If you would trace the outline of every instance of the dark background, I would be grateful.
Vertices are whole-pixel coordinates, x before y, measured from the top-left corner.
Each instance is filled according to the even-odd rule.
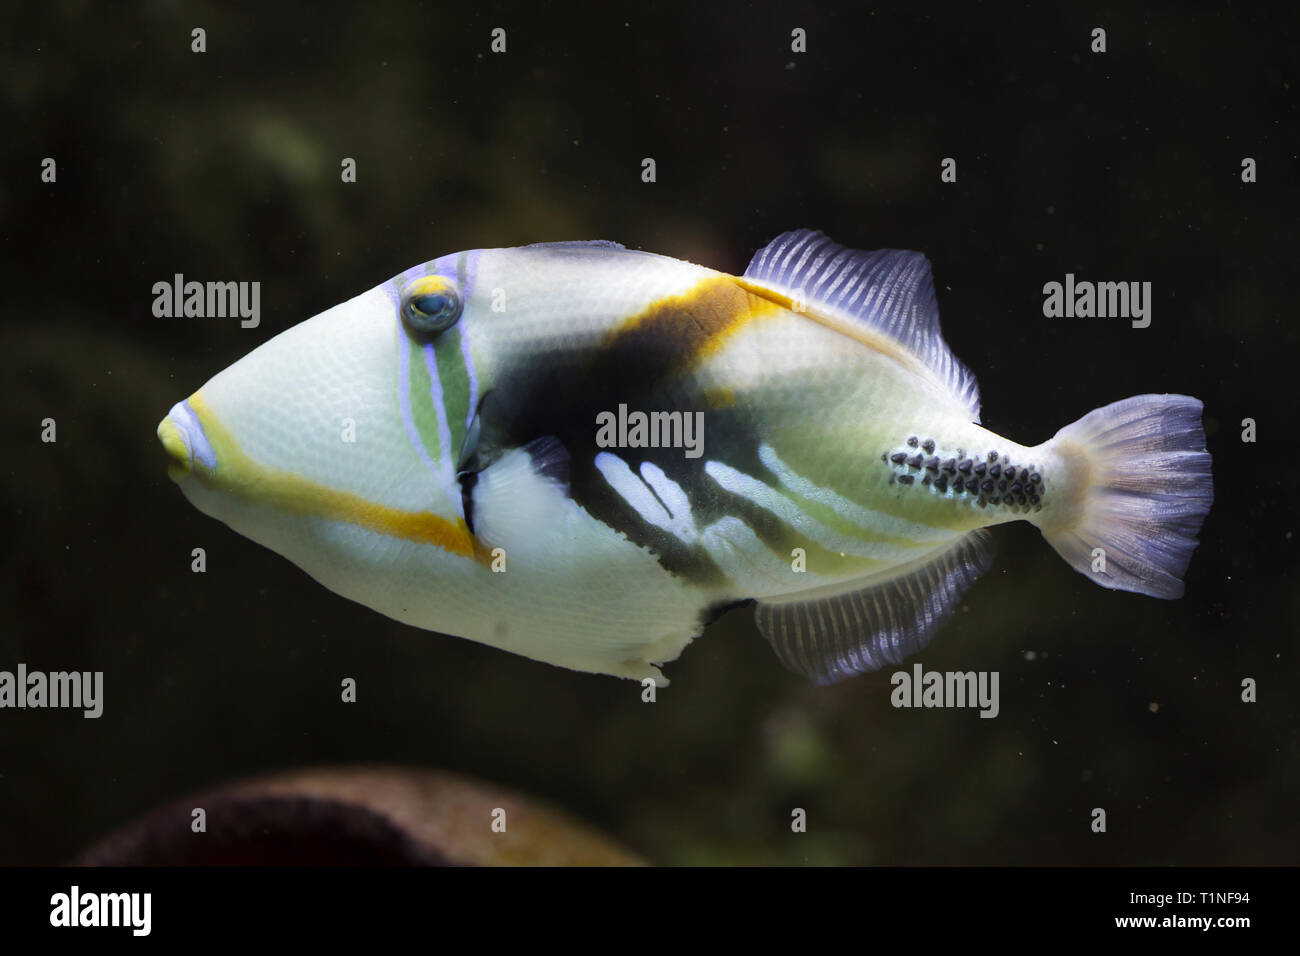
[[[1294,16],[1239,9],[1188,13],[1183,4],[971,9],[969,4],[843,13],[797,4],[728,8],[431,5],[375,0],[356,6],[45,2],[8,11],[0,79],[3,269],[0,436],[5,548],[0,553],[0,668],[104,670],[105,716],[91,721],[69,711],[0,711],[0,863],[59,863],[150,806],[242,776],[304,765],[366,762],[452,769],[522,790],[566,808],[658,863],[1175,864],[1298,862],[1295,543],[1297,122]],[[920,248],[933,260],[946,338],[981,381],[986,426],[1034,444],[1098,405],[1143,392],[1182,392],[1203,398],[1217,494],[1178,603],[1104,591],[1069,569],[1027,524],[999,528],[997,561],[920,660],[927,668],[999,670],[1002,715],[892,709],[888,671],[818,690],[782,670],[743,609],[727,616],[666,670],[674,685],[643,705],[637,684],[571,672],[394,623],[319,586],[292,565],[192,509],[168,480],[154,428],[169,406],[273,334],[421,262],[457,249],[598,237],[736,272],[779,231],[814,226],[849,246]],[[151,286],[175,274],[262,283],[262,327],[244,331],[234,319],[154,319]],[[1154,323],[1042,317],[1042,286],[1070,272],[1082,279],[1152,281]],[[359,681],[359,703],[338,702],[342,677]],[[488,52],[492,27],[507,28],[508,53]],[[1091,808],[1108,810],[1109,833],[1089,832]],[[342,157],[358,160],[358,183],[339,183]],[[794,806],[808,809],[809,833],[790,834]],[[1107,28],[1108,53],[1089,52],[1092,27]],[[1258,444],[1240,442],[1242,418],[1259,420]],[[1259,703],[1239,701],[1244,676],[1259,681]],[[940,183],[939,162],[957,158],[958,183]],[[58,444],[39,441],[42,418],[58,420]],[[207,29],[208,53],[190,53],[192,27]],[[44,156],[58,160],[58,184],[39,181]],[[207,548],[208,573],[190,573],[194,546]],[[808,53],[790,52],[792,28],[807,29]],[[1258,183],[1240,182],[1244,156],[1258,161]],[[658,182],[640,181],[645,156],[657,159]]]

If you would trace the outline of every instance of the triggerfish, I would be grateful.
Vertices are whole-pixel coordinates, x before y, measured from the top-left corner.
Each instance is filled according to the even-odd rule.
[[[1018,519],[1033,523],[1064,560],[1103,587],[1175,599],[1213,496],[1199,400],[1171,393],[1136,396],[1093,410],[1040,445],[1023,446],[980,427],[978,384],[942,339],[929,261],[917,251],[852,251],[813,230],[779,235],[737,276],[599,240],[456,252],[415,267],[272,338],[175,405],[157,429],[181,489],[197,508],[288,558],[329,589],[398,620],[572,669],[663,682],[656,664],[673,660],[722,610],[754,602],[756,624],[786,666],[822,684],[898,662],[924,646],[990,561],[988,527]]]

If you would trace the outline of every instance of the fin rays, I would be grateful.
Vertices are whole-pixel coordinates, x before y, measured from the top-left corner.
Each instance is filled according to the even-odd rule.
[[[957,359],[943,339],[929,261],[922,253],[903,250],[856,251],[838,244],[819,231],[803,229],[784,233],[754,255],[744,275],[811,307],[866,326],[894,340],[933,372],[941,383],[979,422],[979,392],[975,376]]]
[[[803,674],[820,685],[897,663],[924,647],[951,613],[958,600],[991,563],[990,535],[981,529],[962,538],[953,545],[898,575],[827,596],[781,601],[759,601],[754,620],[787,669]]]

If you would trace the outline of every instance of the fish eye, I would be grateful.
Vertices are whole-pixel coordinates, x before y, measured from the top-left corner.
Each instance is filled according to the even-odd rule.
[[[401,318],[411,331],[423,335],[435,335],[444,331],[456,323],[461,314],[463,306],[459,293],[450,281],[440,276],[425,276],[414,282],[406,292],[401,307]]]

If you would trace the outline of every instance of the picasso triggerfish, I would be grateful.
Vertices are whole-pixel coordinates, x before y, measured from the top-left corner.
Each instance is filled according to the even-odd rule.
[[[331,590],[404,622],[573,669],[663,682],[656,664],[675,659],[718,612],[753,601],[756,624],[786,666],[822,684],[899,662],[925,645],[967,589],[990,566],[988,527],[1017,519],[1031,522],[1065,561],[1103,587],[1175,599],[1212,499],[1211,468],[1196,398],[1147,394],[1097,408],[1040,445],[1023,446],[980,427],[978,384],[942,339],[929,261],[917,251],[845,249],[817,231],[786,232],[757,253],[741,277],[606,242],[565,242],[455,253],[418,266],[271,339],[174,406],[158,428],[175,479],[194,506],[289,559]]]

